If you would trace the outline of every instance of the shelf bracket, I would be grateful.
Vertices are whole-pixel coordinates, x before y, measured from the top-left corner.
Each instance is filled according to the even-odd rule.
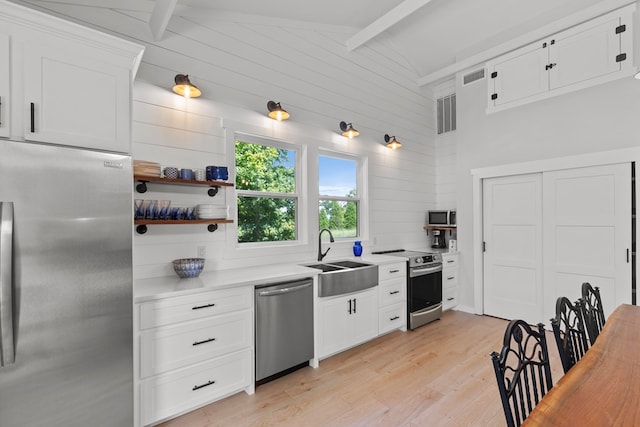
[[[207,227],[208,231],[211,232],[215,232],[218,228],[218,224],[209,224]]]
[[[147,191],[147,184],[146,186],[147,181],[138,181],[141,182],[137,185],[136,186],[136,191],[139,193],[146,193]]]
[[[136,232],[139,234],[145,234],[148,230],[148,229],[147,225],[146,225],[142,224],[144,225],[138,225],[136,228]]]
[[[212,197],[216,196],[219,190],[219,187],[215,186],[210,188],[209,187],[208,194],[211,198]]]

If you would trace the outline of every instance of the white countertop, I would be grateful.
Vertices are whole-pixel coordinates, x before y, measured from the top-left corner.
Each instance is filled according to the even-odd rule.
[[[284,263],[231,269],[210,271],[203,271],[198,278],[182,279],[176,275],[141,279],[134,280],[134,301],[138,303],[162,298],[186,295],[209,291],[236,287],[261,285],[299,279],[307,277],[312,277],[318,274],[321,270],[291,263]],[[359,257],[333,259],[324,259],[324,263],[345,259],[381,265],[401,261],[401,257],[378,255],[364,255]],[[310,261],[302,264],[313,264],[315,261]]]

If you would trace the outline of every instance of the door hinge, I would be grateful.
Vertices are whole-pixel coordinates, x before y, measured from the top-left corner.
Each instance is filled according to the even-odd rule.
[[[615,28],[615,34],[619,34],[625,32],[626,30],[626,25],[623,24]]]
[[[482,251],[485,252],[486,252],[486,243],[487,242],[483,241],[482,246]]]
[[[491,73],[491,77],[492,79],[497,77],[498,73],[495,71]]]
[[[625,60],[626,60],[627,56],[626,53],[622,53],[616,56],[616,62],[621,62]]]
[[[495,93],[491,95],[491,100],[496,100],[498,98],[498,94],[496,93]]]

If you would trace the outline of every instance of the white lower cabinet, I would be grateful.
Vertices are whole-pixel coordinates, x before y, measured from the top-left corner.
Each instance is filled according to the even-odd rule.
[[[154,424],[243,390],[248,390],[252,387],[253,333],[252,287],[206,292],[193,295],[168,298],[136,304],[137,342],[137,383],[140,425]]]
[[[319,309],[318,318],[319,357],[324,358],[374,338],[378,335],[378,291],[376,287],[364,291],[333,297],[322,297],[318,304]]]
[[[442,253],[443,265],[442,279],[443,283],[443,310],[451,309],[457,305],[458,295],[458,252],[454,253]]]
[[[378,330],[380,335],[396,329],[406,329],[406,263],[400,262],[398,263],[379,265],[379,274],[378,299],[379,305]]]

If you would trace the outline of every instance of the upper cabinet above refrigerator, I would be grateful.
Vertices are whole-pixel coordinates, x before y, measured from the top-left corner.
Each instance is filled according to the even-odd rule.
[[[142,46],[35,11],[0,0],[0,115],[0,136],[18,140],[26,140],[126,153],[130,153],[131,92],[133,80],[143,52]]]
[[[632,75],[635,71],[633,56],[633,36],[632,21],[635,5],[630,5],[580,24],[508,53],[487,63],[488,76],[488,113],[494,112],[582,89]]]

